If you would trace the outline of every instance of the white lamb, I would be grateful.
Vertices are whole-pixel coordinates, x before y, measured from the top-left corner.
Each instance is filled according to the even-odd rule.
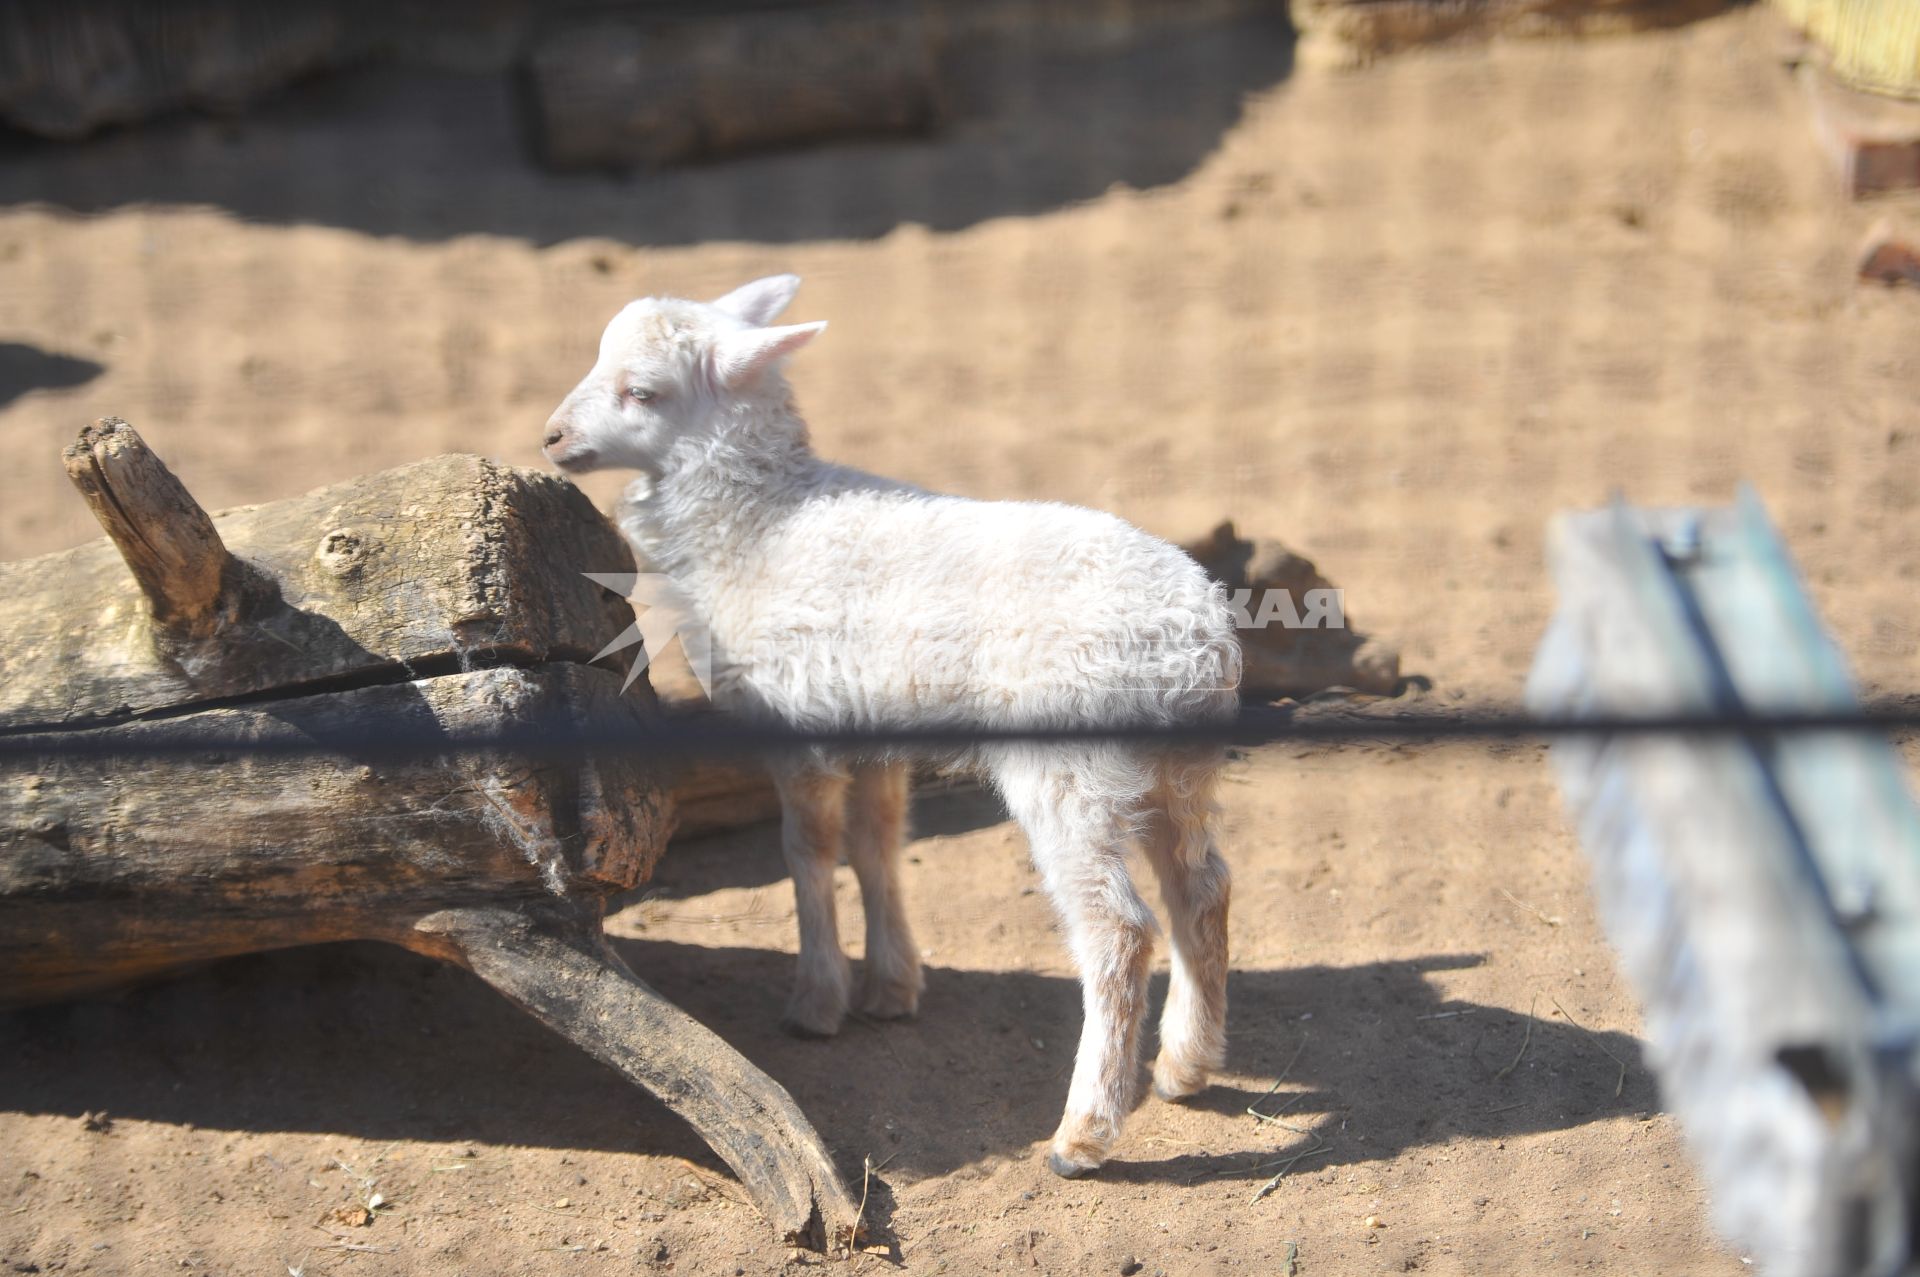
[[[1240,656],[1226,597],[1183,552],[1109,515],[1058,504],[981,502],[927,492],[817,459],[779,366],[826,324],[770,327],[800,283],[785,274],[752,282],[711,303],[653,297],[628,304],[605,329],[595,366],[548,422],[545,453],[564,470],[638,469],[618,517],[648,569],[670,575],[709,629],[716,703],[803,729],[1151,725],[1217,721],[1235,712]],[[1104,1161],[1138,1096],[1138,1048],[1155,926],[1125,867],[1128,848],[1141,844],[1159,879],[1172,924],[1172,976],[1153,1076],[1155,1093],[1170,1100],[1196,1093],[1224,1060],[1229,873],[1210,832],[1221,749],[1006,743],[946,751],[936,762],[985,774],[1023,827],[1083,979],[1084,1022],[1065,1112],[1047,1160],[1061,1176],[1085,1175]],[[801,1035],[833,1035],[850,1006],[879,1019],[915,1015],[924,981],[897,880],[907,803],[908,759],[899,749],[785,759],[773,765],[784,807],[783,848],[797,897],[800,959],[783,1024]],[[866,967],[857,993],[838,940],[831,873],[843,849],[858,879],[867,921]]]

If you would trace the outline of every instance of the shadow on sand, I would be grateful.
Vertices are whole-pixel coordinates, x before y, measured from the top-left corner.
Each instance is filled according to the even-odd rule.
[[[121,1117],[233,1130],[331,1132],[372,1140],[482,1140],[496,1144],[668,1154],[719,1165],[692,1133],[660,1105],[539,1026],[464,972],[382,945],[353,944],[245,957],[112,997],[0,1015],[0,1090],[10,1111],[75,1116],[102,1109]],[[1635,1040],[1616,1033],[1585,1034],[1561,1021],[1439,1000],[1427,974],[1477,965],[1478,955],[1454,954],[1353,966],[1236,972],[1231,983],[1232,1072],[1265,1079],[1287,1073],[1281,1094],[1264,1103],[1326,1142],[1313,1167],[1366,1162],[1459,1137],[1484,1139],[1564,1129],[1656,1104]],[[921,1020],[888,1026],[854,1021],[834,1041],[794,1041],[774,1027],[793,960],[781,951],[622,940],[615,945],[635,970],[786,1085],[851,1172],[866,1154],[922,1175],[944,1174],[991,1156],[1021,1156],[1049,1135],[1064,1101],[1080,1009],[1076,981],[1028,973],[931,968]],[[1153,1146],[1125,1142],[1103,1175],[1125,1183],[1269,1175],[1246,1152],[1155,1155]],[[1263,1091],[1217,1086],[1194,1103],[1219,1115],[1222,1147],[1244,1143],[1245,1110]],[[1274,1131],[1276,1149],[1306,1146],[1301,1137]]]
[[[0,342],[0,409],[32,391],[47,389],[66,389],[88,383],[106,371],[104,366],[90,359],[57,354],[31,345],[13,342]]]

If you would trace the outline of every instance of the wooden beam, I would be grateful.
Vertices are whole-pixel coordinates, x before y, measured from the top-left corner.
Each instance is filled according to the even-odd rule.
[[[1600,916],[1645,1007],[1649,1061],[1705,1172],[1720,1230],[1788,1277],[1899,1272],[1910,1258],[1920,1193],[1920,821],[1889,743],[1857,733],[1822,732],[1780,736],[1563,738],[1551,750],[1563,793],[1589,859]],[[1846,711],[1858,704],[1841,656],[1822,630],[1781,542],[1750,492],[1731,510],[1652,512],[1622,506],[1556,519],[1550,553],[1562,601],[1537,654],[1528,687],[1529,709],[1554,716]]]

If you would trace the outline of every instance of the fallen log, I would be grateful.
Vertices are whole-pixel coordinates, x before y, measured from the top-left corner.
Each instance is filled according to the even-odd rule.
[[[530,131],[544,161],[553,168],[647,168],[832,139],[925,132],[938,116],[935,28],[913,7],[848,2],[739,14],[685,16],[608,12],[557,30],[531,50],[525,75],[532,112]]]
[[[60,999],[221,956],[330,940],[379,939],[460,964],[687,1118],[730,1166],[781,1236],[818,1247],[849,1247],[858,1213],[818,1138],[781,1086],[638,980],[601,942],[606,900],[648,878],[672,823],[671,801],[660,776],[632,756],[597,756],[583,763],[455,751],[395,762],[366,755],[369,728],[463,736],[564,721],[616,725],[657,715],[651,696],[622,693],[622,671],[589,663],[632,615],[581,573],[631,568],[623,542],[576,490],[556,479],[468,457],[443,457],[285,501],[210,517],[123,421],[90,426],[67,455],[68,469],[110,540],[0,569],[0,733],[129,742],[159,736],[187,751],[134,761],[110,753],[0,763],[0,1005]],[[233,751],[232,740],[339,743],[321,752]]]

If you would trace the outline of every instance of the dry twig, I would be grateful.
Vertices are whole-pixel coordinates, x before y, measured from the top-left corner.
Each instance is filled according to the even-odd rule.
[[[1521,1045],[1513,1060],[1496,1074],[1493,1080],[1497,1082],[1502,1080],[1514,1071],[1521,1062],[1529,1046],[1535,1021],[1535,1009],[1537,1005],[1537,995],[1531,1000],[1526,1028]]]
[[[1533,915],[1550,927],[1558,927],[1563,925],[1564,919],[1558,916],[1548,914],[1536,906],[1522,900],[1504,887],[1498,887],[1497,890],[1513,905]]]
[[[1628,1070],[1628,1064],[1606,1047],[1596,1034],[1586,1028],[1577,1021],[1554,999],[1550,997],[1554,1006],[1570,1025],[1578,1030],[1598,1049],[1617,1065],[1620,1071],[1616,1083],[1614,1098],[1618,1098],[1623,1094],[1624,1083]]]

